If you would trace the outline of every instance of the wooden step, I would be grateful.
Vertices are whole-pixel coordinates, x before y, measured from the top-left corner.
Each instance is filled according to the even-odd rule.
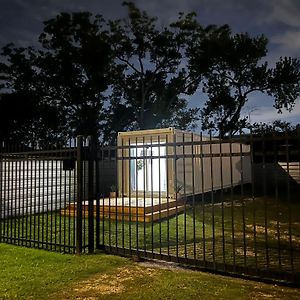
[[[100,217],[103,218],[114,220],[122,221],[141,222],[145,222],[147,223],[159,221],[163,219],[167,219],[183,212],[185,208],[184,205],[180,205],[182,206],[179,206],[159,211],[159,210],[152,213],[140,214],[122,214],[110,213],[100,214]]]
[[[183,205],[183,201],[181,200],[170,199],[162,201],[161,202],[157,199],[151,203],[148,202],[147,204],[140,199],[138,203],[136,203],[133,197],[129,206],[127,202],[125,205],[122,205],[122,199],[118,199],[119,203],[115,204],[115,199],[108,200],[110,199],[105,199],[105,202],[101,198],[100,203],[100,212],[110,213],[127,214],[140,214],[142,215],[160,210],[160,211],[178,206]],[[76,210],[76,203],[69,204],[70,210]],[[89,202],[85,201],[83,203],[83,207],[87,207]],[[94,208],[96,208],[96,201],[94,201]],[[101,204],[106,203],[103,205]]]
[[[288,175],[292,178],[299,184],[300,184],[300,163],[298,162],[294,162],[286,163],[280,162],[278,163],[284,171],[288,173]]]
[[[141,213],[122,213],[114,211],[115,212],[109,211],[104,211],[100,209],[99,215],[101,219],[105,218],[106,219],[122,221],[140,222],[144,222],[148,223],[157,221],[175,216],[181,213],[185,210],[185,205],[177,205],[177,207],[167,208],[162,210],[158,210],[151,212],[145,213],[139,214]],[[72,208],[68,208],[61,210],[61,214],[67,216],[76,216],[76,209]],[[83,210],[83,217],[88,217],[88,211],[86,206]],[[94,211],[94,215],[96,216],[96,211]]]

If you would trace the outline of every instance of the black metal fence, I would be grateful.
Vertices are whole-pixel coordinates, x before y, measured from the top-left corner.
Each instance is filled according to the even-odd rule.
[[[86,146],[86,142],[79,138],[79,145],[75,139],[64,146],[51,146],[40,149],[11,144],[1,143],[0,155],[0,241],[19,245],[72,253],[88,249],[88,221],[83,221],[80,211],[76,210],[76,202],[81,203],[88,188],[87,163],[83,163],[88,155],[81,150]]]
[[[163,133],[158,131],[150,134],[120,135],[117,146],[103,147],[79,138],[65,146],[39,150],[3,145],[1,149],[0,181],[0,241],[4,242],[65,252],[79,253],[99,249],[118,254],[172,261],[216,272],[280,281],[300,283],[300,204],[299,200],[300,184],[300,135],[274,134],[262,136],[239,136],[224,140],[181,132]]]

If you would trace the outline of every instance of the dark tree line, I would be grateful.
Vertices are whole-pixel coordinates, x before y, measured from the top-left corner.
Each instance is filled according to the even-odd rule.
[[[30,143],[62,142],[68,137],[79,135],[93,135],[107,143],[113,142],[118,131],[122,130],[155,128],[171,126],[182,129],[191,129],[196,126],[196,122],[200,119],[203,130],[215,130],[222,136],[234,133],[247,125],[247,119],[241,117],[241,111],[251,93],[259,91],[272,96],[274,100],[274,106],[279,112],[283,109],[291,110],[300,92],[300,61],[293,58],[280,58],[275,67],[271,68],[262,60],[267,54],[267,40],[264,36],[252,37],[245,33],[232,34],[228,25],[201,27],[194,13],[186,14],[180,13],[177,21],[163,28],[159,28],[157,19],[140,10],[132,3],[124,3],[128,11],[128,18],[119,20],[106,20],[101,16],[85,12],[69,14],[64,12],[44,23],[44,29],[39,38],[39,47],[18,48],[11,44],[2,48],[0,68],[0,139]],[[199,98],[199,108],[190,108],[188,98],[198,90],[202,90],[209,97],[202,109],[203,100]]]
[[[259,123],[255,123],[248,127],[251,129],[251,133],[254,135],[258,135],[269,136],[277,135],[279,134],[284,135],[288,134],[290,136],[296,135],[300,136],[300,124],[298,124],[294,125],[288,122],[279,120],[276,120],[272,123],[265,123],[261,122]]]

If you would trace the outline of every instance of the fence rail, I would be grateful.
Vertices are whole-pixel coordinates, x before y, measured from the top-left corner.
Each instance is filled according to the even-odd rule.
[[[0,151],[0,242],[73,253],[92,252],[97,248],[113,253],[172,261],[216,272],[267,279],[277,282],[283,281],[296,284],[300,282],[300,204],[299,200],[300,156],[300,137],[295,135],[241,136],[223,140],[184,133],[179,136],[164,134],[141,136],[120,137],[116,146],[101,146],[80,137],[61,148],[52,146],[47,149],[33,149],[1,144]]]

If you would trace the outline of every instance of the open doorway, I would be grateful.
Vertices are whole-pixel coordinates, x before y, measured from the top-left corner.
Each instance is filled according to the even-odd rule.
[[[135,148],[131,148],[130,153],[130,171],[131,189],[133,192],[144,193],[161,193],[166,194],[167,190],[167,171],[166,150],[166,146],[141,144],[137,144]]]

